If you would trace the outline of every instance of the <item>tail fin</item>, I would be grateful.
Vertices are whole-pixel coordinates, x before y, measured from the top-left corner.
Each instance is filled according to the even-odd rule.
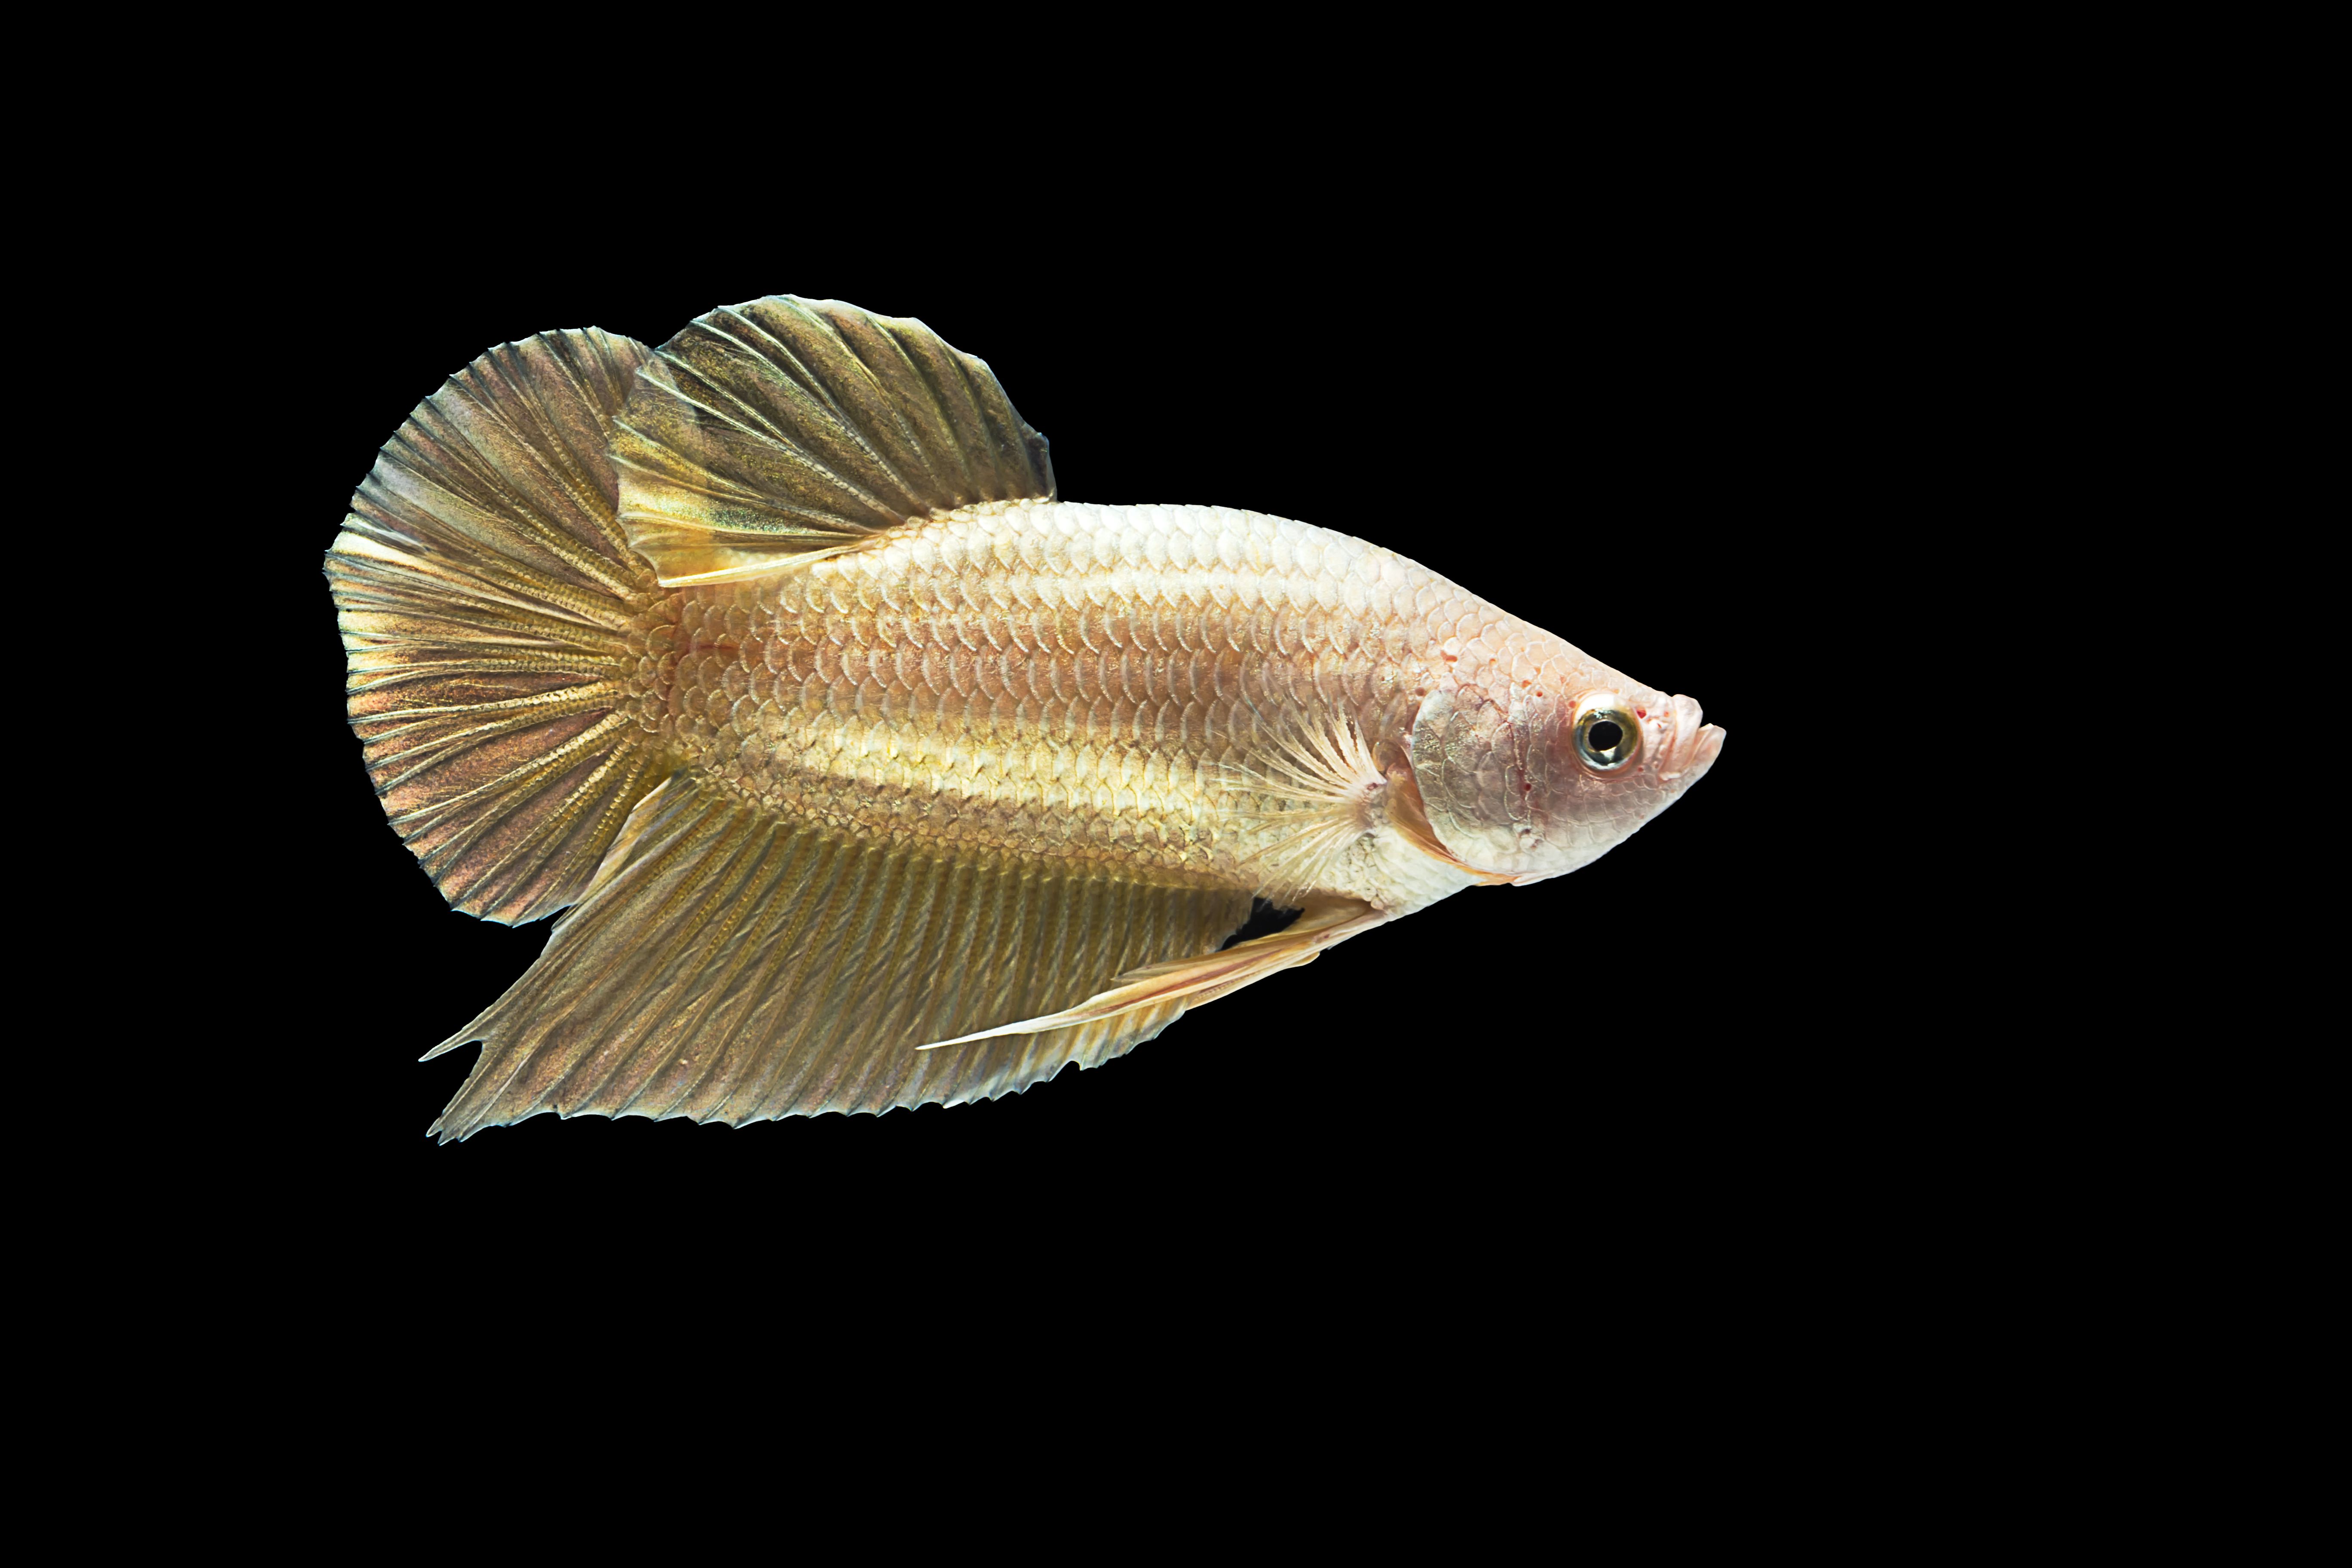
[[[605,448],[638,366],[650,356],[646,345],[595,330],[551,333],[490,350],[416,408],[381,452],[325,562],[348,655],[348,710],[386,815],[451,905],[474,915],[511,924],[550,914],[580,896],[638,799],[666,778],[671,764],[640,713],[636,671],[651,657],[666,597],[615,521],[616,478]]]

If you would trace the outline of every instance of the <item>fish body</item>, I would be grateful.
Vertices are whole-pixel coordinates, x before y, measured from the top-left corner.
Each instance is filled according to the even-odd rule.
[[[1476,873],[1401,845],[1381,795],[1412,748],[1414,715],[1433,690],[1471,707],[1471,690],[1562,692],[1623,679],[1395,552],[1306,523],[1225,509],[1017,501],[953,512],[806,569],[679,590],[632,682],[640,714],[680,758],[751,802],[860,836],[934,838],[1205,880],[1280,899],[1350,896],[1399,914],[1475,883]],[[1323,801],[1293,790],[1321,735],[1361,778],[1329,768],[1335,786],[1359,785],[1361,831],[1339,842],[1294,842]]]
[[[782,298],[707,316],[658,353],[601,333],[554,334],[488,354],[390,443],[328,563],[352,657],[352,710],[389,813],[455,903],[494,919],[527,919],[571,906],[533,971],[451,1042],[488,1041],[481,1063],[436,1130],[452,1137],[544,1110],[728,1120],[982,1098],[1128,1049],[1186,1012],[1471,886],[1558,877],[1611,849],[1708,769],[1722,742],[1692,700],[1650,689],[1387,548],[1312,524],[1219,507],[1075,504],[1055,499],[1045,451],[986,372],[919,324]],[[1305,911],[1287,931],[1225,947],[1256,897]]]

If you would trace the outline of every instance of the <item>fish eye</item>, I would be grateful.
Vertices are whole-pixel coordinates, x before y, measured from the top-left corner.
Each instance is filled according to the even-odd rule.
[[[1608,703],[1597,703],[1578,711],[1574,727],[1574,739],[1579,757],[1587,768],[1597,773],[1611,773],[1623,768],[1639,752],[1641,731],[1633,716]]]

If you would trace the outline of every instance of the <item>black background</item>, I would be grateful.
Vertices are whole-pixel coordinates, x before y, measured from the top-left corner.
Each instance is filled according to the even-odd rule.
[[[777,197],[702,214],[656,203],[574,226],[560,214],[437,216],[362,197],[245,280],[299,332],[308,356],[263,514],[274,790],[258,828],[271,870],[250,923],[213,931],[227,982],[269,998],[252,1045],[278,1065],[283,1124],[317,1141],[320,1180],[343,1199],[383,1194],[416,1216],[516,1214],[586,1234],[615,1203],[720,1211],[801,1235],[901,1211],[964,1235],[1056,1214],[1321,1248],[1409,1235],[1512,1268],[1614,1234],[1643,1249],[1759,1236],[1769,1209],[1815,1183],[1822,1096],[1851,1092],[1856,1044],[1808,1026],[1856,915],[1825,891],[1844,773],[1823,762],[1836,722],[1811,678],[1818,646],[1849,633],[1830,563],[1868,548],[1855,431],[1881,418],[1840,291],[1854,265],[1839,216],[1727,153],[1670,184],[1508,167],[1332,188],[1258,178],[1244,197],[1194,174],[1066,217],[1024,211],[853,222]],[[916,317],[992,364],[1025,418],[1048,436],[1065,499],[1230,504],[1307,520],[1395,548],[1661,689],[1694,694],[1728,734],[1721,763],[1674,809],[1588,870],[1529,889],[1475,889],[1186,1018],[1127,1058],[985,1105],[728,1127],[545,1117],[439,1148],[424,1131],[471,1068],[473,1046],[421,1066],[415,1058],[497,996],[538,953],[545,927],[495,927],[447,910],[382,818],[341,713],[342,661],[319,561],[375,450],[422,397],[494,342],[591,324],[656,344],[705,309],[787,291]]]
[[[70,933],[71,994],[164,1012],[88,1055],[58,1045],[94,1218],[69,1220],[93,1256],[127,1260],[126,1332],[178,1363],[215,1363],[243,1408],[248,1371],[291,1367],[339,1419],[370,1372],[448,1426],[389,1465],[350,1466],[352,1422],[288,1423],[289,1443],[411,1496],[491,1444],[509,1395],[658,1388],[698,1436],[704,1388],[780,1439],[838,1444],[866,1378],[898,1429],[888,1458],[934,1458],[942,1411],[987,1418],[919,1481],[997,1480],[1004,1414],[1039,1400],[1028,1363],[1057,1352],[1099,1405],[1051,1450],[1081,1462],[1212,1423],[1196,1471],[1117,1493],[1148,1528],[1215,1504],[1236,1467],[1315,1516],[1344,1510],[1383,1529],[1424,1497],[1450,1531],[1530,1510],[1547,1544],[1598,1521],[1826,1529],[1889,1479],[1958,1474],[1915,1522],[1940,1530],[2023,1487],[2064,1487],[2108,1388],[2089,1365],[2168,1400],[2152,1310],[2204,1264],[2149,1176],[2213,1134],[2187,1110],[2137,1122],[2150,1157],[2110,1158],[2153,1028],[2127,1013],[2176,991],[2153,945],[2099,969],[2102,876],[2071,818],[2147,778],[2099,749],[2130,731],[2121,645],[2053,648],[2053,629],[2132,593],[2150,518],[2256,528],[2236,500],[2193,511],[2165,496],[2200,435],[2186,420],[2245,386],[2190,387],[2181,311],[2242,302],[2170,256],[2209,230],[2241,244],[2182,178],[2255,190],[2191,70],[2145,73],[2152,100],[2112,114],[2098,86],[2133,78],[2105,34],[2078,58],[1979,28],[1994,67],[1927,80],[1969,31],[1891,47],[1836,25],[1670,19],[1645,56],[1464,18],[1318,28],[1318,55],[1288,61],[1251,32],[1166,19],[1208,49],[1195,81],[1151,91],[1099,61],[1036,82],[662,19],[596,47],[593,70],[420,33],[453,79],[322,70],[247,94],[254,130],[234,146],[163,124],[126,157],[168,168],[177,205],[87,178],[109,258],[136,281],[102,315],[55,312],[95,385],[69,406],[44,382],[24,451],[58,429],[137,446],[170,470],[28,521],[116,549],[100,584],[35,584],[76,609],[109,605],[130,562],[150,598],[110,654],[143,766],[130,873]],[[544,1118],[438,1147],[424,1130],[463,1079],[472,1049],[415,1062],[527,967],[543,929],[503,930],[444,907],[383,820],[343,721],[341,660],[320,558],[378,446],[443,378],[496,342],[597,324],[657,344],[698,311],[777,290],[914,315],[992,363],[1076,500],[1214,502],[1296,516],[1397,549],[1643,680],[1705,703],[1729,734],[1721,762],[1684,801],[1599,864],[1536,888],[1473,890],[1183,1019],[1101,1070],[957,1108],[743,1128]],[[2167,1233],[2143,1289],[2068,1302],[2119,1226]],[[109,1135],[125,1101],[190,1135],[150,1157]],[[1301,1485],[1305,1452],[1326,1445],[1372,1486]],[[2204,1031],[2196,1068],[2158,1064],[2199,1096],[2231,1032]],[[168,1220],[184,1261],[166,1271],[134,1227]],[[157,1331],[235,1316],[220,1352]],[[1399,57],[1371,72],[1345,58],[1361,30]],[[159,670],[185,716],[138,707]],[[2232,1230],[2263,1206],[2197,1194]],[[689,100],[661,71],[690,34]]]

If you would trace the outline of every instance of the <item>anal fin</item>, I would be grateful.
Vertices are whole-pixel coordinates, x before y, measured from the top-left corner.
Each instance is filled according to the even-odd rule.
[[[1250,911],[1247,891],[931,843],[857,839],[749,805],[696,771],[681,771],[628,818],[582,900],[554,926],[545,952],[508,993],[434,1053],[481,1039],[476,1068],[432,1130],[447,1141],[544,1112],[740,1122],[830,1110],[867,1111],[992,1098],[1051,1077],[1072,1060],[1089,1068],[1152,1037],[1207,994],[1204,987],[1164,986],[1114,1011],[998,1037],[1004,1021],[1034,1020],[1159,965],[1213,956]],[[969,1043],[928,1052],[917,1047],[977,1031]]]

